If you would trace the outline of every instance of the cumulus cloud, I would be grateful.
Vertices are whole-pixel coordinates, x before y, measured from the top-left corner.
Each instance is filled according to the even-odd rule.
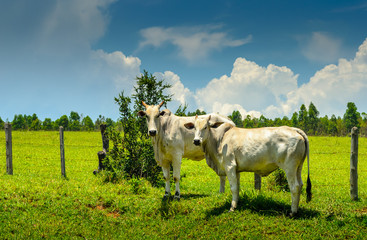
[[[169,43],[177,47],[181,57],[189,61],[193,61],[202,59],[208,56],[213,51],[222,49],[226,47],[237,47],[249,43],[253,37],[250,34],[247,38],[234,40],[225,32],[219,30],[223,27],[220,25],[205,25],[207,26],[187,27],[170,27],[172,28],[155,27],[147,28],[140,31],[140,33],[144,39],[140,43],[139,50],[150,45],[156,47],[160,47],[166,43]]]
[[[302,103],[308,106],[312,101],[320,112],[321,115],[329,115],[334,114],[341,117],[344,113],[348,102],[355,102],[360,112],[366,112],[367,93],[367,38],[359,48],[354,58],[350,60],[340,58],[337,64],[333,64],[327,65],[313,76],[309,82],[299,87],[297,86],[298,74],[294,74],[288,67],[281,67],[271,64],[266,67],[260,66],[254,62],[241,58],[236,59],[230,76],[224,75],[218,79],[216,78],[210,81],[206,87],[197,90],[195,94],[196,101],[198,106],[209,111],[220,112],[227,115],[231,114],[234,110],[238,110],[243,117],[248,114],[255,118],[263,114],[270,118],[286,116],[290,117],[293,112],[298,111]]]
[[[361,111],[366,111],[367,93],[367,38],[359,48],[354,58],[349,60],[343,58],[339,59],[338,64],[331,64],[326,66],[315,74],[311,79],[309,83],[303,85],[294,91],[289,92],[287,96],[288,100],[285,104],[288,108],[293,109],[297,108],[300,104],[304,103],[308,104],[312,101],[322,114],[334,114],[342,116],[346,108],[347,102],[354,102]]]
[[[196,106],[196,104],[194,100],[194,93],[184,86],[184,85],[181,81],[180,77],[176,74],[170,71],[166,71],[163,73],[159,73],[161,72],[154,73],[154,75],[157,79],[158,80],[164,80],[164,82],[170,84],[172,87],[166,90],[165,94],[169,94],[174,96],[172,96],[172,101],[168,105],[169,108],[173,111],[179,107],[180,105],[184,106],[186,104],[191,108],[197,107]]]
[[[219,109],[230,113],[234,110],[242,110],[245,116],[246,109],[250,111],[256,110],[252,114],[257,117],[260,113],[267,113],[269,106],[274,105],[278,106],[282,105],[285,100],[288,93],[297,89],[297,81],[298,75],[295,75],[289,68],[276,66],[271,64],[266,67],[260,66],[254,62],[246,60],[245,58],[237,58],[235,62],[230,76],[225,75],[217,79],[211,80],[206,87],[197,90],[195,95],[198,106],[213,112]],[[283,111],[290,111],[284,107]],[[241,109],[239,105],[243,107]]]
[[[334,62],[342,55],[341,50],[341,44],[342,44],[341,40],[333,38],[324,32],[313,32],[311,38],[305,37],[307,38],[300,38],[300,42],[302,46],[302,54],[309,60],[323,63],[327,63]]]
[[[115,85],[118,89],[132,89],[135,78],[140,74],[140,69],[141,61],[139,58],[131,56],[125,56],[121,51],[116,51],[111,53],[107,53],[102,50],[91,51],[90,75],[89,80],[92,76],[94,78],[98,78],[97,81],[106,81],[106,79],[112,79]]]

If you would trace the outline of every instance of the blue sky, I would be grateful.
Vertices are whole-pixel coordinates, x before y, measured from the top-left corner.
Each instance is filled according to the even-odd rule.
[[[355,102],[360,112],[367,112],[367,5],[367,1],[299,1],[293,0],[235,1],[101,0],[2,0],[0,4],[0,66],[1,100],[0,117],[4,120],[12,120],[15,114],[37,114],[42,121],[46,116],[55,120],[62,115],[75,111],[84,116],[88,115],[94,120],[100,115],[117,119],[119,115],[114,99],[122,90],[129,96],[136,78],[144,69],[171,84],[170,93],[174,94],[174,100],[167,106],[174,112],[180,104],[187,103],[191,112],[199,108],[209,112],[228,114],[237,109],[244,115],[275,117],[290,116],[303,104],[315,103],[321,116],[335,114],[342,117],[349,101]]]

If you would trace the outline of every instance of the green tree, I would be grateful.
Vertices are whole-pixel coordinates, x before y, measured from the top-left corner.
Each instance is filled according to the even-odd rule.
[[[106,122],[105,120],[106,124],[107,129],[108,128],[115,127],[116,123],[110,118],[106,118]]]
[[[115,102],[119,105],[120,120],[123,130],[123,134],[121,134],[114,129],[109,129],[108,135],[113,144],[113,146],[108,155],[105,162],[106,168],[106,180],[113,181],[118,181],[121,177],[130,178],[138,178],[143,177],[150,181],[154,186],[162,182],[161,169],[156,163],[154,157],[154,153],[150,138],[147,134],[146,120],[137,116],[137,112],[143,108],[141,102],[143,101],[151,105],[157,105],[162,101],[169,102],[172,95],[165,95],[163,91],[171,86],[163,82],[163,80],[159,81],[153,76],[144,71],[144,74],[136,78],[137,83],[134,89],[135,92],[132,96],[134,103],[134,107],[132,110],[130,107],[132,100],[130,97],[125,96],[123,91],[119,96],[115,98]]]
[[[42,128],[43,130],[47,130],[48,131],[53,129],[53,123],[51,119],[52,118],[45,118],[45,119],[42,124]]]
[[[18,130],[22,129],[25,130],[26,128],[26,121],[23,115],[19,114],[18,116],[17,113],[14,117],[13,121],[12,122],[12,129],[14,130]]]
[[[87,117],[83,118],[82,122],[82,126],[83,130],[89,131],[93,131],[94,129],[94,124],[92,120],[89,116],[85,116]]]
[[[359,111],[358,113],[356,105],[352,102],[348,102],[346,112],[343,117],[343,122],[345,125],[347,132],[349,133],[354,126],[359,127],[360,127],[360,125],[358,121],[359,118],[361,117]]]
[[[298,123],[299,127],[305,131],[307,134],[308,130],[308,114],[306,106],[303,103],[300,108],[300,110],[298,114]]]
[[[299,117],[297,112],[294,112],[291,119],[291,126],[294,127],[299,127]]]
[[[337,120],[336,116],[333,114],[330,119],[328,125],[328,131],[327,129],[328,134],[333,135],[331,136],[335,136],[338,135]]]
[[[268,119],[263,115],[261,115],[258,121],[258,127],[265,127],[269,126],[269,119]]]
[[[55,122],[55,129],[57,129],[58,130],[61,125],[64,129],[64,130],[68,129],[69,124],[69,120],[67,116],[65,115],[64,115],[59,118],[61,119],[57,119]]]
[[[30,130],[37,131],[41,129],[42,123],[37,117],[35,120],[33,120],[29,128]]]
[[[246,128],[254,128],[254,122],[250,115],[247,115],[245,119],[243,121],[243,127]]]
[[[235,110],[235,112],[234,110],[230,116],[227,116],[235,123],[236,127],[241,127],[245,126],[243,125],[241,113],[237,110]]]
[[[0,129],[4,129],[4,122],[1,118],[0,116]]]
[[[187,116],[191,116],[202,115],[206,115],[207,113],[203,110],[197,109],[196,111],[192,112],[188,112]]]
[[[319,117],[318,119],[319,112],[314,104],[311,102],[309,106],[308,113],[307,123],[308,133],[312,135],[314,134],[316,135],[318,131],[319,123]]]
[[[79,114],[77,112],[71,111],[69,118],[69,129],[72,131],[79,131],[81,127],[80,118],[81,118]]]

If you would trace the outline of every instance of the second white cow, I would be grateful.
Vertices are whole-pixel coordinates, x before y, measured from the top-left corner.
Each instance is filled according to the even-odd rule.
[[[238,128],[220,121],[214,120],[210,116],[206,118],[195,118],[195,123],[188,123],[184,126],[191,128],[193,124],[195,129],[194,145],[200,145],[205,153],[207,164],[220,176],[227,176],[229,181],[232,194],[232,201],[230,211],[233,211],[237,206],[239,195],[240,172],[254,172],[262,176],[266,176],[278,168],[282,168],[286,174],[291,193],[292,202],[290,215],[294,216],[298,210],[302,186],[303,186],[301,175],[303,163],[306,157],[308,161],[307,196],[307,201],[311,201],[311,182],[309,176],[309,142],[307,136],[301,129],[283,126],[284,127],[273,127],[250,129]]]
[[[181,163],[182,158],[188,158],[197,161],[205,159],[204,153],[200,147],[192,144],[194,137],[194,126],[186,128],[184,125],[190,122],[193,122],[195,117],[180,117],[173,114],[170,110],[166,109],[161,111],[160,107],[164,104],[163,100],[160,105],[148,105],[144,102],[141,102],[145,108],[145,111],[139,111],[138,114],[141,117],[146,117],[148,128],[148,134],[151,138],[154,150],[155,158],[158,165],[162,167],[164,177],[166,182],[165,187],[165,196],[170,196],[170,167],[172,164],[173,170],[173,176],[175,183],[176,189],[174,197],[179,200],[180,196],[180,190],[179,186]],[[212,118],[217,121],[225,122],[231,125],[235,124],[228,118],[215,114],[211,114]],[[224,192],[225,184],[225,176],[220,176],[220,192]],[[207,117],[207,114],[202,116],[198,118]]]

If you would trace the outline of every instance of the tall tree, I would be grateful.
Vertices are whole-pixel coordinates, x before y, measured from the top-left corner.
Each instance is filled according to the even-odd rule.
[[[64,130],[68,129],[69,124],[69,120],[67,116],[65,115],[62,116],[58,119],[55,121],[55,128],[58,130],[61,125],[64,129]]]
[[[291,121],[292,127],[299,127],[299,117],[297,112],[294,112],[292,116]]]
[[[69,129],[73,131],[79,131],[81,127],[80,119],[81,119],[80,115],[77,112],[71,111],[69,118]]]
[[[303,103],[300,108],[300,110],[298,116],[298,121],[299,127],[305,131],[306,133],[308,130],[308,114],[306,106]]]
[[[45,118],[45,119],[42,124],[42,129],[45,130],[52,130],[53,128],[53,123],[51,119],[52,118]]]
[[[82,126],[84,130],[88,131],[92,131],[94,128],[94,124],[92,120],[89,116],[85,116],[87,117],[83,118],[82,122]]]
[[[12,122],[12,128],[15,130],[24,129],[22,130],[26,129],[26,120],[23,115],[19,114],[18,116],[17,113],[14,117],[13,121]]]
[[[319,113],[319,112],[314,104],[311,102],[308,109],[308,124],[309,134],[317,134],[318,129],[319,125],[319,121],[320,121],[318,117]]]
[[[336,116],[333,114],[330,119],[329,121],[328,128],[328,133],[333,136],[334,136],[338,135],[337,120]]]
[[[230,116],[227,116],[235,123],[236,127],[243,127],[242,117],[240,112],[237,110],[235,110],[235,112],[234,110]]]
[[[359,118],[361,117],[359,111],[358,113],[356,105],[352,102],[348,102],[346,112],[343,117],[343,121],[345,125],[347,131],[350,132],[353,127],[356,126],[356,127],[360,127],[360,125],[358,121]]]

